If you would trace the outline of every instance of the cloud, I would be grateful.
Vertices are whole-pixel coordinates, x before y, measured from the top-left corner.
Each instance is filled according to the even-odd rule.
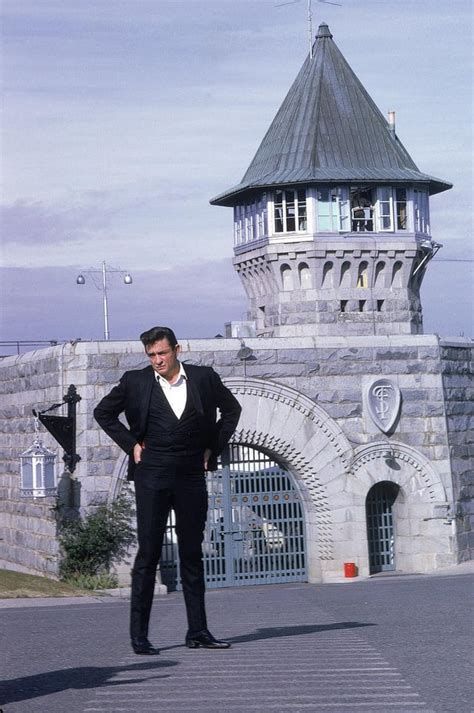
[[[18,200],[12,204],[0,206],[0,222],[3,242],[33,246],[48,244],[53,245],[67,241],[79,240],[85,237],[92,231],[96,231],[108,225],[108,216],[101,208],[98,202],[91,202],[87,205],[83,204],[55,205],[49,205],[41,201],[29,202],[25,200]]]
[[[146,269],[153,265],[161,268],[202,259],[203,254],[212,254],[214,259],[230,257],[232,247],[232,224],[231,211],[210,206],[208,200],[213,191],[206,177],[194,178],[183,176],[179,182],[167,182],[163,180],[143,180],[140,184],[132,183],[108,190],[94,190],[71,192],[54,201],[38,200],[17,200],[0,208],[0,227],[3,238],[3,265],[8,267],[33,266],[44,269],[54,265],[66,267],[71,264],[98,265],[104,260],[112,265],[119,263],[130,269]]]

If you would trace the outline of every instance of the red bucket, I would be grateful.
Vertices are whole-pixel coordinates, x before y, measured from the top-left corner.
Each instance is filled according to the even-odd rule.
[[[352,578],[357,576],[357,568],[355,564],[356,563],[348,562],[344,564],[344,577],[348,578]]]

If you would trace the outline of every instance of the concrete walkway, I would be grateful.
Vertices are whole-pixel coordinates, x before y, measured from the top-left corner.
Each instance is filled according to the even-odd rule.
[[[474,579],[471,565],[437,576],[421,575],[378,578],[346,584],[309,585],[293,584],[212,590],[207,593],[210,627],[215,635],[233,641],[229,651],[187,650],[183,645],[185,619],[181,593],[155,599],[151,640],[162,649],[159,657],[135,657],[127,639],[128,601],[107,596],[54,600],[3,601],[0,613],[2,629],[2,685],[0,699],[3,713],[144,713],[224,712],[313,711],[385,713],[389,711],[436,713],[469,713],[472,709],[471,667],[472,663],[472,592]]]

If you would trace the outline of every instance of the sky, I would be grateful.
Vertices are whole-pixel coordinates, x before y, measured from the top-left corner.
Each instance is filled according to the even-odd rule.
[[[103,260],[109,268],[109,315],[111,339],[136,339],[140,332],[158,322],[172,325],[180,337],[210,337],[223,332],[226,321],[245,319],[247,301],[233,268],[232,209],[209,205],[210,199],[240,181],[309,51],[305,0],[3,0],[1,34],[3,113],[1,129],[2,184],[1,205],[1,306],[0,340],[100,339],[103,335],[102,291],[95,283]],[[432,237],[444,246],[429,267],[422,289],[426,333],[473,336],[472,241],[472,3],[468,0],[340,0],[341,6],[313,1],[313,36],[320,22],[328,22],[337,45],[382,112],[396,110],[398,135],[421,171],[454,183],[454,189],[431,198]],[[133,285],[123,285],[121,269],[133,275]],[[75,284],[78,273],[85,274],[86,285]]]

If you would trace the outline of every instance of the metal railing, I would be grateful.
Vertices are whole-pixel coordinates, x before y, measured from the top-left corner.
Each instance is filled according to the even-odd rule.
[[[37,347],[41,348],[47,346],[55,346],[59,343],[63,343],[56,340],[12,340],[10,341],[0,341],[0,357],[10,356],[16,354],[18,355],[26,351],[30,351]]]

